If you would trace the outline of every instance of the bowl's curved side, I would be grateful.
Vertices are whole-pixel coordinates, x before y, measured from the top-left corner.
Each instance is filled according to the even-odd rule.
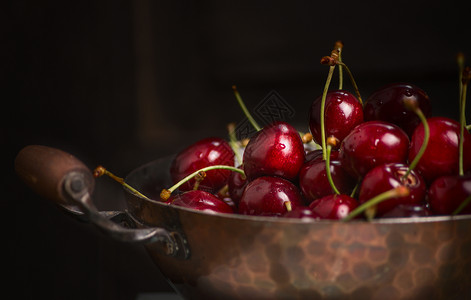
[[[471,218],[440,219],[424,222],[417,221],[396,223],[338,222],[311,222],[307,223],[254,218],[220,216],[196,212],[142,199],[128,194],[129,212],[147,226],[161,226],[180,233],[187,238],[191,254],[190,259],[168,257],[155,250],[152,245],[147,245],[150,254],[164,275],[188,298],[215,299],[273,299],[277,298],[328,299],[464,299],[471,294]],[[129,175],[138,188],[152,185],[153,176],[162,178],[168,169],[162,169],[165,164],[158,162]]]

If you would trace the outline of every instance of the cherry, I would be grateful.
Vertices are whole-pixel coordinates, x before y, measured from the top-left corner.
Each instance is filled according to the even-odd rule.
[[[392,209],[381,216],[383,218],[392,218],[415,217],[419,217],[429,216],[433,215],[429,207],[423,204],[399,204]]]
[[[326,96],[324,117],[325,115],[325,136],[333,136],[341,142],[345,137],[354,127],[363,122],[363,109],[361,104],[353,94],[343,90],[329,91]],[[309,125],[314,141],[319,144],[322,144],[321,121],[321,103],[322,97],[320,96],[311,105],[309,120]]]
[[[243,157],[243,164],[245,173],[249,181],[261,176],[279,176],[289,180],[295,180],[305,160],[305,155],[304,146],[300,136],[297,130],[287,123],[283,122],[275,122],[259,131],[252,137],[246,147]]]
[[[299,186],[305,198],[310,202],[314,200],[334,193],[335,191],[331,186],[328,179],[326,169],[326,163],[322,158],[322,152],[318,157],[304,164],[300,171],[299,178]],[[347,173],[342,166],[341,162],[338,158],[338,151],[332,151],[330,157],[330,170],[333,182],[340,193],[345,194],[350,194],[355,186],[357,181]]]
[[[353,210],[358,207],[358,202],[353,198],[347,195],[341,194],[339,195],[335,194],[331,194],[316,200],[311,203],[309,207],[312,211],[322,219],[330,219],[339,220],[345,218]]]
[[[409,145],[409,140],[407,134],[397,126],[393,124],[381,121],[369,121],[356,126],[343,141],[340,147],[340,159],[345,170],[352,176],[356,178],[361,178],[370,170],[374,167],[386,163],[405,163],[407,156]]]
[[[218,193],[216,196],[221,200],[231,207],[234,213],[238,213],[237,212],[238,209],[236,204],[233,200],[228,194],[224,195]]]
[[[294,209],[291,210],[282,215],[283,217],[288,218],[293,218],[300,219],[308,221],[315,219],[320,219],[320,216],[307,207],[303,206],[299,206]]]
[[[234,213],[234,210],[226,203],[214,195],[208,192],[200,190],[193,190],[182,193],[175,195],[169,198],[168,202],[172,205],[195,209],[198,210],[211,213]]]
[[[452,214],[467,197],[471,196],[471,175],[463,176],[452,176],[442,176],[436,179],[430,186],[428,192],[428,200],[432,211],[436,214],[441,215],[445,214],[446,215]],[[468,204],[460,213],[471,213],[471,204]]]
[[[417,172],[421,174],[428,184],[432,183],[435,178],[446,175],[457,175],[459,168],[459,147],[460,125],[457,121],[443,117],[433,117],[426,120],[430,128],[430,135],[428,145],[424,153],[416,167]],[[424,128],[421,123],[415,130],[412,137],[408,157],[411,162],[418,153],[424,138]],[[471,135],[468,131],[464,131],[463,150],[463,166],[464,172],[471,171]]]
[[[377,166],[368,172],[364,177],[360,187],[359,196],[359,202],[362,204],[366,202],[370,199],[384,192],[395,188],[399,186],[406,186],[409,190],[408,195],[400,197],[391,198],[376,205],[375,216],[381,216],[398,205],[403,204],[413,205],[421,203],[424,200],[426,192],[426,185],[422,177],[413,170],[409,170],[408,166],[404,164],[394,163],[390,163]]]
[[[408,135],[410,137],[417,126],[420,122],[420,119],[411,111],[405,108],[403,104],[405,99],[410,99],[416,102],[418,106],[426,117],[430,117],[432,111],[429,96],[421,89],[413,84],[401,83],[393,83],[382,87],[369,96],[365,102],[364,109],[364,115],[365,121],[380,120],[395,124],[405,131]]]
[[[321,149],[314,149],[316,150],[311,150],[306,153],[305,160],[307,162],[319,157],[322,158],[323,152],[323,150]]]
[[[190,174],[204,167],[215,165],[223,165],[234,166],[234,153],[227,141],[219,138],[211,137],[199,141],[191,145],[177,154],[172,163],[170,168],[170,172],[173,183],[178,182]],[[229,170],[212,170],[207,172],[205,178],[198,188],[210,192],[216,192],[225,185],[231,173]],[[196,179],[192,179],[180,186],[181,190],[185,191],[193,189]]]
[[[293,209],[299,206],[303,206],[303,201],[299,190],[294,184],[287,180],[280,177],[270,176],[263,176],[257,178],[249,183],[246,187],[239,204],[239,213],[247,215],[280,216]]]
[[[228,192],[232,200],[236,206],[237,206],[239,202],[242,197],[244,190],[248,183],[247,177],[237,172],[232,172],[229,177],[228,182]],[[238,167],[242,169],[243,169],[243,166]]]

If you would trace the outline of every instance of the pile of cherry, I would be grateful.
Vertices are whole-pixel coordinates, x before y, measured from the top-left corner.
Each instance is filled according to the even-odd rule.
[[[414,84],[396,83],[382,87],[368,97],[364,103],[359,94],[355,95],[343,89],[328,90],[334,67],[342,66],[349,72],[348,68],[340,61],[340,49],[320,61],[330,66],[328,80],[324,93],[312,103],[310,110],[309,133],[304,135],[287,123],[279,121],[259,129],[243,148],[242,160],[237,163],[236,155],[241,141],[209,138],[197,142],[178,153],[171,165],[170,175],[176,186],[162,192],[161,200],[170,204],[215,213],[233,213],[251,215],[322,219],[339,219],[418,216],[464,214],[471,214],[471,136],[464,120],[458,121],[441,116],[432,117],[431,101],[425,92]],[[469,80],[470,68],[463,68],[463,77],[460,89],[461,115],[464,119],[464,110],[467,84]],[[313,150],[307,146],[313,144],[319,146]]]

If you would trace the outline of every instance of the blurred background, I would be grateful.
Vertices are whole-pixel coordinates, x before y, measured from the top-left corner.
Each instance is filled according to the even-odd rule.
[[[172,290],[141,246],[123,244],[106,237],[91,226],[72,219],[55,206],[33,194],[16,177],[13,167],[14,158],[20,149],[29,144],[41,144],[56,147],[72,153],[92,169],[100,164],[120,176],[151,160],[177,152],[187,145],[207,136],[227,137],[226,125],[230,122],[242,122],[244,118],[230,87],[235,84],[250,111],[274,91],[295,110],[295,115],[289,121],[300,130],[308,131],[308,110],[312,101],[322,93],[328,68],[319,64],[320,58],[329,54],[336,40],[344,42],[343,60],[353,72],[364,100],[381,85],[399,81],[416,84],[427,92],[432,101],[434,114],[458,118],[458,72],[456,56],[459,51],[471,57],[467,11],[449,1],[335,1],[322,3],[317,1],[121,1],[7,1],[0,13],[4,21],[2,51],[2,82],[4,86],[1,137],[4,152],[3,182],[7,195],[2,202],[5,242],[11,267],[7,275],[21,287],[14,290],[16,300],[46,297],[50,299],[137,299],[144,294],[159,299]],[[94,196],[100,210],[125,209],[121,188],[106,178],[99,178]],[[353,92],[347,78],[344,87]]]

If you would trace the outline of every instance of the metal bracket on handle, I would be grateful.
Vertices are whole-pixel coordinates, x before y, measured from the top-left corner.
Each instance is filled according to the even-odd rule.
[[[87,218],[91,222],[97,226],[107,234],[120,241],[138,243],[156,243],[161,245],[162,252],[170,256],[187,259],[190,254],[186,240],[178,232],[170,232],[163,228],[136,228],[136,220],[125,212],[112,214],[108,216],[99,212],[93,203],[87,187],[87,176],[82,172],[71,171],[64,177],[63,186],[64,194],[72,203],[76,204]],[[76,209],[70,207],[66,210],[72,211],[79,215],[81,213]],[[118,224],[124,222],[129,226],[125,227]],[[113,219],[119,221],[114,223]]]

